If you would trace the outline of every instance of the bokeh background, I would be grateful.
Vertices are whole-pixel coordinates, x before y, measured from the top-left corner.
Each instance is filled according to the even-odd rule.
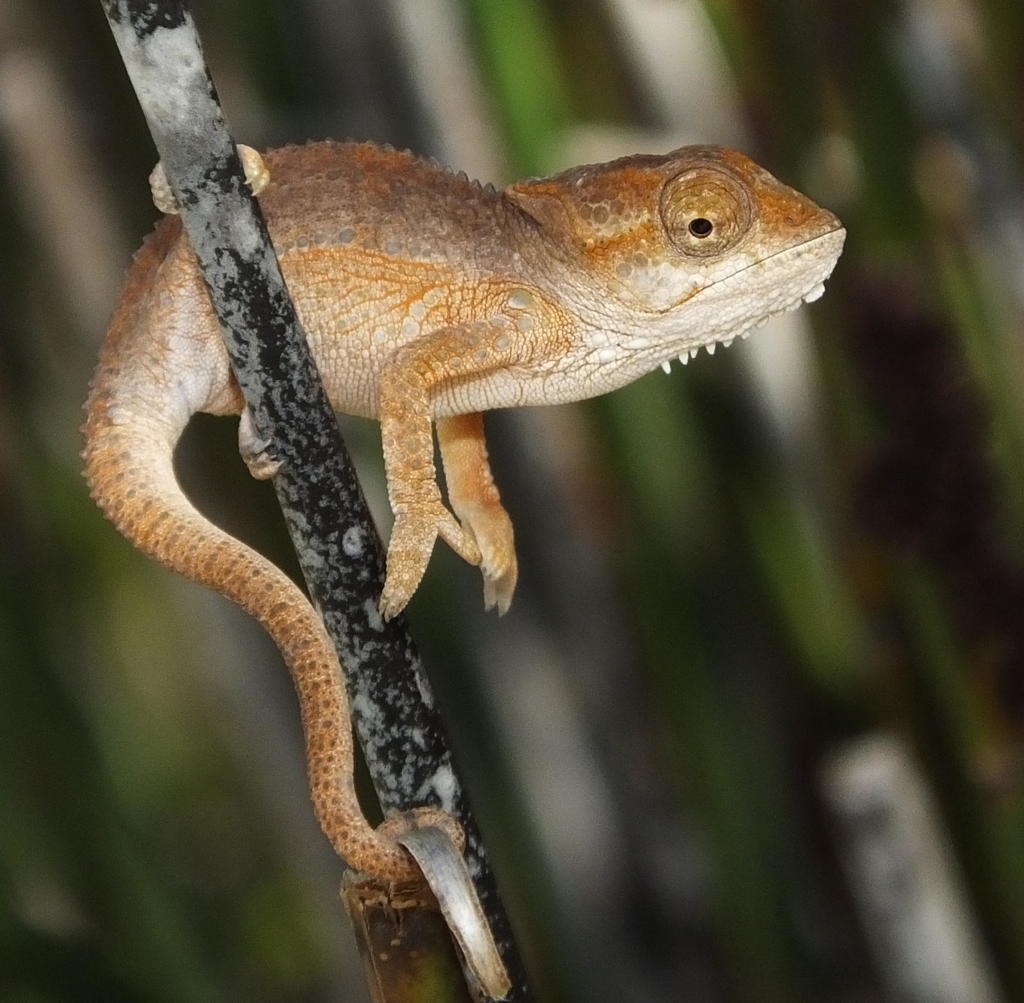
[[[424,152],[497,184],[587,161],[705,141],[736,145],[843,217],[848,246],[823,300],[731,348],[585,405],[490,416],[493,463],[518,531],[522,578],[514,610],[501,621],[482,613],[477,573],[440,548],[411,611],[541,1000],[582,1001],[1008,1001],[1024,999],[1024,340],[1024,4],[994,0],[196,0],[196,17],[235,137],[258,147],[327,136],[369,138]],[[92,508],[78,474],[80,401],[129,256],[155,218],[145,179],[155,155],[97,2],[8,0],[0,6],[0,990],[3,1000],[365,1000],[365,988],[337,893],[340,873],[307,808],[296,705],[275,651],[244,615],[133,553]],[[293,567],[270,490],[250,481],[236,455],[232,421],[195,420],[179,453],[181,477],[206,512]],[[342,424],[386,531],[376,426],[348,419]]]

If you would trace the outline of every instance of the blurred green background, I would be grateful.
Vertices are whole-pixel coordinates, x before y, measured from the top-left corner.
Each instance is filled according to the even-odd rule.
[[[706,141],[735,145],[842,216],[850,238],[824,299],[736,346],[585,405],[490,416],[493,462],[518,534],[522,579],[514,610],[501,621],[483,614],[477,573],[439,548],[412,612],[540,998],[555,1001],[1008,1001],[1024,999],[1024,358],[1024,187],[1024,6],[1009,0],[706,0],[195,0],[195,15],[235,137],[258,147],[332,135],[392,141],[497,183],[582,162]],[[3,1000],[361,1000],[367,997],[337,894],[340,873],[307,808],[296,706],[275,650],[239,612],[134,554],[92,507],[78,474],[80,401],[129,256],[155,218],[145,179],[155,155],[97,2],[18,0],[0,6],[0,990]],[[182,478],[206,512],[285,562],[291,561],[271,496],[237,461],[232,421],[196,420],[179,455]],[[376,427],[349,419],[342,424],[386,529]]]

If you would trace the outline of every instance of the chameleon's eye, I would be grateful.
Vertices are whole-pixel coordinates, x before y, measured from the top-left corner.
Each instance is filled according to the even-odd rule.
[[[663,188],[660,201],[661,216],[669,239],[679,252],[687,255],[705,257],[721,255],[732,249],[749,230],[752,220],[751,202],[746,189],[728,173],[712,167],[703,167],[689,170],[669,180]]]

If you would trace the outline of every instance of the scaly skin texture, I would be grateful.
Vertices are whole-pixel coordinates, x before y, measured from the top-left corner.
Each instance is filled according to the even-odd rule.
[[[511,600],[517,573],[512,529],[489,470],[481,412],[493,408],[575,401],[615,389],[678,357],[685,362],[702,344],[711,350],[776,314],[817,298],[841,251],[845,233],[837,219],[736,152],[712,147],[688,147],[663,156],[636,156],[494,191],[405,153],[363,144],[323,142],[272,151],[246,165],[261,181],[260,201],[293,299],[335,410],[379,418],[390,502],[395,515],[380,610],[387,618],[402,610],[417,587],[438,534],[483,573],[486,605],[504,612]],[[352,786],[352,746],[342,672],[319,618],[299,589],[272,564],[204,519],[181,493],[172,470],[172,452],[192,413],[241,414],[244,409],[193,254],[175,217],[164,219],[137,255],[109,330],[86,407],[86,479],[99,506],[133,544],[168,566],[226,596],[256,616],[278,644],[296,683],[302,710],[313,801],[323,829],[350,866],[391,881],[415,874],[409,857],[392,839],[397,826],[435,822],[460,835],[443,813],[428,810],[374,832],[362,817]],[[272,449],[257,441],[243,414],[239,448],[255,477],[273,475]],[[432,458],[435,426],[453,515],[442,503]]]

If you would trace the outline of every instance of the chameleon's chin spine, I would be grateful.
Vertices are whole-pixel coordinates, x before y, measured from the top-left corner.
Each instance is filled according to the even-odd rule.
[[[173,470],[173,450],[190,416],[186,406],[173,407],[175,374],[155,356],[140,356],[139,345],[154,343],[137,337],[137,329],[145,323],[143,302],[178,229],[164,224],[141,250],[129,274],[126,289],[112,321],[86,406],[84,474],[94,500],[118,529],[135,546],[173,570],[226,596],[255,617],[275,640],[289,668],[298,693],[306,741],[309,781],[316,814],[327,837],[349,866],[382,880],[408,880],[419,875],[409,854],[388,835],[376,832],[363,818],[352,784],[353,748],[345,684],[337,655],[318,615],[298,587],[269,560],[214,525],[195,509],[179,486]]]

